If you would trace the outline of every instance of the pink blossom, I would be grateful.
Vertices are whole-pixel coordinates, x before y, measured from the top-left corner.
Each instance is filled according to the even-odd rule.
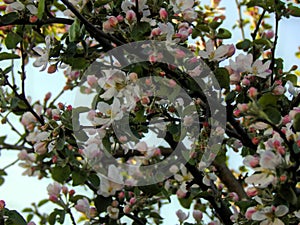
[[[159,12],[160,18],[162,20],[166,20],[168,16],[168,14],[165,8],[161,8]]]
[[[189,216],[189,213],[185,214],[187,213],[185,213],[180,209],[176,211],[176,214],[178,218],[181,223],[186,220]]]
[[[137,18],[136,17],[136,13],[132,10],[128,10],[126,13],[126,17],[125,18],[128,24],[131,24],[135,22]]]
[[[54,196],[58,197],[59,196],[62,189],[62,187],[59,183],[55,181],[53,184],[49,184],[47,187],[48,195],[50,196]]]
[[[250,207],[246,210],[245,217],[249,220],[253,219],[252,218],[252,215],[257,211],[256,207]]]
[[[194,219],[199,223],[201,222],[199,221],[201,221],[203,217],[203,213],[199,210],[193,210],[193,214],[192,214]]]
[[[256,88],[252,87],[250,89],[249,87],[248,94],[250,98],[255,98],[257,96],[258,92]]]
[[[4,209],[6,204],[4,200],[0,200],[0,210],[3,210]]]
[[[83,214],[89,215],[90,208],[90,204],[87,198],[84,198],[77,200],[77,204],[75,205],[75,209],[80,212],[85,213]]]

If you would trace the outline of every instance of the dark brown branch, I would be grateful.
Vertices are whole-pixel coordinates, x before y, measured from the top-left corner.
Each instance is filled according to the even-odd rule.
[[[227,120],[233,127],[236,131],[237,135],[238,133],[240,137],[239,141],[240,140],[244,146],[254,149],[257,149],[257,145],[254,145],[252,142],[252,141],[245,130],[244,130],[238,122],[233,116],[233,106],[229,105],[227,105]]]
[[[240,200],[247,199],[247,195],[242,185],[234,176],[225,163],[217,164],[219,163],[213,162],[213,164],[217,170],[216,173],[217,175],[224,184],[228,189],[230,192],[234,192],[238,195]]]
[[[28,111],[32,113],[35,118],[42,124],[40,125],[44,125],[45,123],[43,117],[39,116],[33,109],[29,102],[28,101],[26,97],[23,93],[19,94],[15,85],[14,87],[9,81],[7,76],[6,75],[4,76],[5,80],[5,84],[3,85],[8,85],[12,90],[16,96],[17,97],[24,102],[27,107]]]
[[[255,40],[259,30],[260,24],[261,24],[266,12],[266,10],[264,9],[256,25],[254,32],[252,33],[251,34],[252,39]]]
[[[292,101],[290,106],[290,110],[291,110],[295,107],[299,107],[298,106],[300,102],[300,92]]]
[[[206,197],[205,198],[206,200],[210,202],[221,222],[226,225],[232,225],[233,223],[230,218],[232,215],[232,213],[227,204],[221,198],[217,198],[218,194],[216,191],[217,190],[214,184],[212,183],[212,187],[213,194]],[[199,185],[199,186],[203,191],[207,191],[210,187],[206,186],[202,181],[204,176],[203,176],[202,172],[198,170],[195,166],[190,164],[191,163],[186,163],[185,167],[186,167],[189,172],[193,175],[194,179],[194,183]],[[165,137],[165,139],[173,149],[178,148],[180,148],[182,152],[183,151],[187,151],[186,147],[181,143],[174,141],[172,135],[168,132]]]
[[[6,149],[9,150],[17,150],[22,151],[20,150],[25,150],[29,153],[30,153],[34,152],[33,148],[25,147],[26,146],[21,146],[9,144],[3,143],[5,144],[1,144],[0,146],[0,150]]]
[[[51,24],[65,24],[70,25],[75,21],[70,19],[64,18],[50,18],[46,20],[37,20],[36,22],[32,23],[29,21],[24,19],[20,19],[16,20],[11,23],[7,24],[0,22],[0,27],[10,25],[36,25],[41,26]]]

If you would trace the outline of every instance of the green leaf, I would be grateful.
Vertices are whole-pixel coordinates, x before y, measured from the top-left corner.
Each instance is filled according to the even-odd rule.
[[[289,80],[295,87],[297,84],[297,76],[293,74],[287,74],[284,78],[284,80]]]
[[[293,123],[293,128],[294,128],[296,132],[300,131],[300,113],[297,113],[294,118]]]
[[[76,42],[80,36],[80,23],[79,19],[76,18],[73,23],[70,27],[69,32],[69,41],[72,42]]]
[[[67,57],[64,57],[64,61],[65,63],[70,65],[71,66],[73,70],[80,70],[84,69],[89,65],[89,61],[84,58]]]
[[[299,154],[300,153],[300,149],[297,144],[298,143],[294,143],[293,146],[293,150],[295,154]]]
[[[48,201],[49,203],[49,199],[45,199],[41,200],[38,204],[38,207],[40,207],[47,203]]]
[[[221,22],[213,21],[209,23],[209,27],[214,30],[215,30],[223,23]]]
[[[9,217],[8,218],[5,224],[8,225],[27,225],[27,223],[25,219],[15,210],[9,210],[5,212],[5,215]]]
[[[45,0],[39,0],[38,3],[38,14],[37,15],[38,19],[42,19],[43,15],[45,11]]]
[[[279,194],[280,196],[291,204],[294,205],[297,203],[297,196],[293,189],[289,186],[287,185],[283,185],[280,187]]]
[[[242,49],[242,50],[246,51],[252,46],[252,42],[248,39],[246,39],[236,44],[236,48],[238,49]]]
[[[63,183],[68,179],[71,173],[71,170],[69,166],[61,167],[62,166],[57,166],[53,168],[51,172],[52,174],[52,178],[58,182]]]
[[[229,74],[228,70],[225,68],[219,67],[221,68],[217,68],[215,72],[215,76],[221,88],[229,89],[229,85],[230,81]]]
[[[226,102],[230,104],[230,103],[234,102],[236,95],[235,91],[232,91],[226,95],[225,100]]]
[[[271,93],[266,93],[260,97],[258,101],[258,104],[263,108],[267,108],[265,107],[271,106],[275,107],[277,106],[277,102],[279,97],[274,95]]]
[[[132,30],[131,35],[132,39],[136,41],[144,40],[144,37],[149,35],[151,32],[151,27],[149,23],[147,22],[140,22],[136,24],[135,25]]]
[[[291,15],[295,17],[300,17],[300,8],[292,5],[289,5],[288,7],[290,15]]]
[[[217,38],[222,39],[227,39],[231,38],[232,35],[230,31],[224,28],[220,28],[218,31],[218,33],[216,35]]]
[[[19,59],[20,57],[18,55],[11,53],[3,52],[1,53],[0,54],[0,61],[5,60],[15,59]]]
[[[92,186],[98,187],[100,184],[100,180],[97,174],[95,173],[91,173],[88,178],[88,179],[91,183],[92,184],[94,185]]]
[[[76,186],[84,184],[87,178],[87,175],[85,171],[73,171],[72,174],[73,186]]]
[[[266,114],[273,124],[278,124],[281,120],[281,116],[280,112],[275,108],[273,107],[269,107],[267,108],[266,108],[263,110]]]
[[[79,140],[79,141],[83,141],[83,142],[88,140],[88,136],[84,130],[81,130],[74,132],[75,138]]]
[[[65,134],[63,129],[61,129],[59,133],[59,137],[56,142],[56,145],[55,146],[57,150],[63,150],[65,143]]]
[[[157,194],[161,192],[162,191],[162,187],[161,187],[157,184],[150,184],[152,185],[140,186],[139,185],[139,189],[144,192],[144,193],[149,195],[152,196]]]
[[[0,136],[0,144],[3,144],[7,136],[6,135],[4,136]]]
[[[7,37],[5,39],[5,44],[7,48],[8,49],[12,49],[16,48],[16,45],[20,42],[22,41],[22,37],[19,35],[13,32],[9,32],[7,35]]]
[[[61,224],[63,224],[65,219],[65,214],[66,214],[65,210],[55,209],[54,210],[51,214],[50,214],[48,218],[48,222],[52,225],[54,225],[56,221],[56,220]]]
[[[19,14],[15,12],[11,12],[11,13],[6,14],[1,17],[0,16],[0,20],[4,25],[13,23],[15,21],[19,18]]]
[[[190,209],[191,204],[193,200],[193,197],[191,196],[188,198],[180,198],[178,199],[182,207],[187,208],[185,209]]]
[[[107,207],[112,204],[112,198],[110,197],[104,197],[100,195],[99,195],[94,199],[94,203],[98,213],[105,212],[107,211]]]
[[[254,39],[254,43],[260,45],[266,46],[268,48],[266,49],[272,48],[272,43],[270,42],[271,41],[265,38],[260,38],[255,40]]]

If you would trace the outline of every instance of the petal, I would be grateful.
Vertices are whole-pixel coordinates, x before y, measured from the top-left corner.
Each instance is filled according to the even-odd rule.
[[[101,113],[106,114],[108,110],[109,111],[111,108],[111,106],[104,102],[100,102],[97,104],[97,108]]]
[[[275,214],[277,217],[281,217],[288,213],[289,212],[289,208],[287,206],[283,205],[278,205],[280,206],[277,206],[275,210]]]
[[[259,211],[258,211],[254,213],[253,213],[251,218],[252,220],[261,221],[267,219],[267,217],[263,212]]]

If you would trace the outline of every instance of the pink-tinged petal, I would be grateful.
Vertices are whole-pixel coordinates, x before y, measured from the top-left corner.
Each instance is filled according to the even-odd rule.
[[[287,206],[283,205],[278,205],[280,206],[277,206],[275,210],[275,214],[277,217],[281,217],[285,215],[289,212],[289,208]]]
[[[206,52],[210,55],[213,51],[214,53],[214,43],[210,38],[206,43]]]
[[[253,184],[258,187],[260,188],[264,188],[266,187],[274,181],[274,175],[270,175],[265,173],[256,173],[258,174],[254,174],[249,177],[246,178],[245,181],[248,184]]]
[[[110,104],[109,106],[108,104],[104,102],[100,102],[97,104],[97,108],[99,111],[100,112],[104,114],[105,114],[110,110],[111,110]]]
[[[284,225],[283,221],[277,218],[275,218],[274,223],[273,221],[272,225]]]
[[[45,54],[45,50],[40,47],[34,47],[33,50],[41,56]]]
[[[267,219],[267,217],[263,211],[257,211],[253,213],[251,217],[251,219],[257,221],[261,221]]]
[[[205,59],[209,58],[209,54],[207,52],[200,50],[202,51],[198,51],[200,52],[198,53],[200,57],[204,58]]]

